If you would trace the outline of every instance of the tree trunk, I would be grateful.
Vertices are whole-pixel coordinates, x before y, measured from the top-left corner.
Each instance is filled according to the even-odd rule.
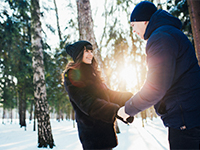
[[[59,110],[56,114],[56,119],[59,123],[60,121],[60,112]]]
[[[96,40],[93,29],[93,22],[91,9],[90,2],[89,0],[78,0],[76,1],[77,3],[78,18],[79,34],[79,39],[82,40],[86,40],[90,42],[93,46],[95,58],[97,59],[97,61],[101,68],[102,70],[103,63],[102,65],[102,60],[99,49],[98,48]]]
[[[75,113],[73,109],[72,110],[71,116],[72,115],[71,117],[73,121],[73,128],[75,128]]]
[[[56,0],[54,0],[55,11],[56,15],[57,24],[57,28],[59,37],[59,41],[60,47],[61,49],[63,45],[62,46],[63,41],[62,43],[62,38],[60,28],[59,22],[58,11],[57,7]]]
[[[29,122],[31,122],[33,117],[32,118],[33,113],[32,115],[33,111],[33,105],[34,101],[32,100],[31,100],[30,113]]]
[[[13,121],[13,117],[12,108],[10,108],[10,119],[11,119],[10,123],[11,125]]]
[[[20,127],[25,127],[25,131],[26,129],[26,120],[25,122],[26,116],[26,105],[25,96],[22,96],[25,94],[22,89],[19,89],[19,115]]]
[[[50,148],[53,148],[54,144],[54,142],[51,129],[49,111],[49,107],[47,101],[46,91],[45,80],[44,67],[43,56],[42,41],[41,30],[42,32],[40,18],[40,13],[39,0],[31,0],[31,18],[32,44],[33,56],[32,60],[33,70],[34,71],[33,78],[34,90],[35,106],[38,125],[38,147],[46,147],[49,145]]]
[[[35,103],[34,106],[34,118],[33,127],[33,131],[36,131],[36,114]]]
[[[3,111],[2,120],[2,124],[4,124],[5,114],[5,107],[3,105]]]
[[[144,127],[144,119],[147,123],[146,117],[147,119],[147,110],[143,110],[141,113],[142,123],[142,127]]]
[[[187,0],[189,13],[190,15],[190,20],[192,28],[193,35],[195,47],[196,55],[198,60],[199,66],[200,64],[200,8],[199,10],[200,6],[200,1],[198,0]]]

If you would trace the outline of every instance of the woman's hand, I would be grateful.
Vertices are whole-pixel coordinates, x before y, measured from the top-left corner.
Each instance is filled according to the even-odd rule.
[[[125,123],[128,124],[128,123],[132,123],[134,119],[134,117],[129,115],[125,113],[125,106],[124,106],[120,108],[117,113],[117,118],[121,120]]]
[[[122,107],[118,110],[117,115],[121,117],[122,117],[125,121],[127,117],[128,119],[129,115],[125,113],[125,106],[124,106]]]

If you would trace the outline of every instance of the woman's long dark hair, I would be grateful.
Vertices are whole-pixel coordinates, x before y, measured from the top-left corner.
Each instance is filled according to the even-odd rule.
[[[81,67],[82,67],[84,63],[82,62],[84,50],[80,52],[75,61],[76,62],[70,62],[67,64],[65,69],[62,74],[62,81],[64,84],[64,76],[65,72],[66,72],[70,69],[81,69]],[[98,68],[98,64],[95,58],[93,56],[92,63],[91,65],[87,65],[91,67],[92,72],[95,76],[95,78],[99,81],[103,82],[103,80],[101,76],[101,72]],[[85,71],[86,74],[90,72]],[[90,76],[91,75],[87,76],[90,77]]]

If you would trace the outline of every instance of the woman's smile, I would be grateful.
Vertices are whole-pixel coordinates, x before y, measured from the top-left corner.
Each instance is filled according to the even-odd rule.
[[[93,54],[93,50],[84,50],[83,57],[82,61],[87,64],[92,64]]]

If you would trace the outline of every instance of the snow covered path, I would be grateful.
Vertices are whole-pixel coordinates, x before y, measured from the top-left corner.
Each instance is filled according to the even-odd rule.
[[[167,133],[167,128],[164,127],[161,120],[159,119],[155,119],[155,117],[153,121],[147,119],[147,124],[146,121],[143,128],[141,118],[136,118],[132,124],[130,126],[126,127],[125,126],[127,125],[121,124],[119,125],[121,130],[121,132],[118,136],[119,145],[114,149],[117,150],[162,150],[167,150],[169,149]]]
[[[135,118],[134,122],[128,126],[120,121],[118,123],[121,133],[117,134],[119,145],[113,150],[169,150],[169,147],[167,138],[167,128],[164,127],[161,120],[158,118],[154,118],[153,121],[147,119],[147,121],[142,128],[142,123],[141,118]],[[41,150],[44,148],[37,148],[37,132],[32,131],[33,127],[33,124],[27,122],[27,131],[24,131],[24,128],[20,128],[18,124],[18,120],[14,120],[13,125],[6,121],[6,125],[0,124],[0,150]],[[51,123],[54,140],[56,145],[55,150],[82,150],[81,145],[78,138],[77,127],[73,128],[73,121],[64,121],[58,122],[54,120],[51,120]],[[2,123],[1,119],[0,120]],[[51,148],[46,148],[49,149]]]

